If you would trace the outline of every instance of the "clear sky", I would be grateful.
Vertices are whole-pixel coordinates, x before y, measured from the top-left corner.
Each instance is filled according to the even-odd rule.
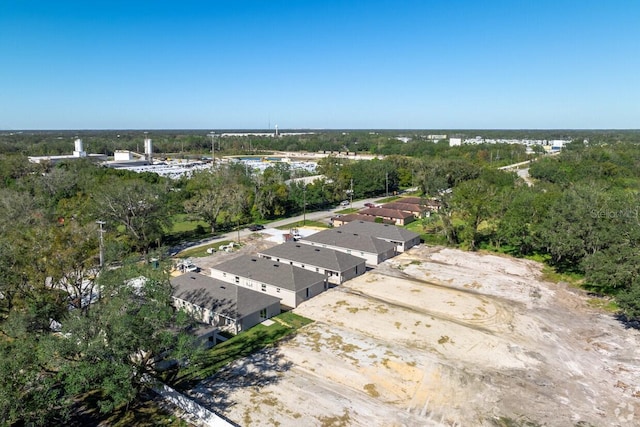
[[[84,0],[0,0],[0,129],[210,129],[321,128],[405,128],[426,129],[519,128],[640,128],[640,1],[630,0],[466,0],[204,0],[156,1]]]

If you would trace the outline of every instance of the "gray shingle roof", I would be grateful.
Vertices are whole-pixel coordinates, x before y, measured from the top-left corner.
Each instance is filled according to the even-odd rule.
[[[380,239],[371,236],[365,233],[356,233],[347,231],[343,231],[344,226],[336,228],[324,230],[304,238],[299,241],[304,242],[313,242],[317,244],[324,244],[353,250],[370,253],[381,254],[395,249],[395,245]]]
[[[414,217],[412,213],[402,211],[394,209],[378,208],[368,208],[359,211],[360,214],[366,215],[387,217],[392,218],[405,219]]]
[[[297,267],[258,257],[258,256],[243,255],[211,267],[214,269],[238,276],[297,292],[324,281],[324,276],[318,273]]]
[[[391,209],[403,211],[414,212],[421,212],[426,211],[427,208],[418,204],[407,203],[395,202],[384,204],[380,207],[387,209]]]
[[[364,263],[364,259],[350,254],[326,248],[322,248],[293,242],[287,242],[260,252],[262,254],[267,255],[273,258],[283,258],[310,265],[339,272],[346,271]]]
[[[355,213],[353,214],[349,214],[333,217],[332,216],[332,220],[340,221],[344,223],[354,221],[358,221],[375,222],[377,218],[373,216],[365,215]],[[390,219],[383,219],[383,223],[395,224],[395,221]]]
[[[419,234],[401,227],[393,225],[376,223],[361,221],[352,221],[340,227],[343,231],[354,233],[371,235],[371,236],[387,240],[407,242],[419,237]]]
[[[174,289],[173,296],[233,319],[239,319],[256,312],[275,303],[279,303],[280,299],[266,294],[232,284],[223,282],[198,273],[187,273],[170,279]]]

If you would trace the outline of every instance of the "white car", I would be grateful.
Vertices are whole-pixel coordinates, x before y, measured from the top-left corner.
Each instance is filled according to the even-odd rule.
[[[340,206],[349,206],[350,202],[347,200],[343,200],[345,201],[340,202]]]

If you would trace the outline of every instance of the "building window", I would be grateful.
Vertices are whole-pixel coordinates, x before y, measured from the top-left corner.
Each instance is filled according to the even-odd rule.
[[[279,293],[280,293],[280,288],[276,288],[276,292]]]
[[[310,296],[310,292],[309,288],[306,288],[306,298],[308,299]]]
[[[239,283],[240,281],[240,280],[239,276],[235,276],[235,283]]]
[[[260,318],[262,319],[266,319],[267,317],[267,309],[265,308],[260,310]]]
[[[227,274],[225,271],[223,274],[223,277],[226,277],[227,275]]]
[[[264,292],[268,291],[267,290],[267,286],[266,284],[262,284],[261,286],[261,290]]]
[[[316,272],[319,272],[319,268],[317,266],[315,269]]]

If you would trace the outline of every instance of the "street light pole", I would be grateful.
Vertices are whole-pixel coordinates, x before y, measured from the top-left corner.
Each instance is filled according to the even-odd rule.
[[[95,223],[99,225],[99,243],[100,251],[99,253],[100,267],[101,269],[104,265],[104,252],[103,235],[104,231],[103,226],[107,223],[104,221],[99,220]]]

